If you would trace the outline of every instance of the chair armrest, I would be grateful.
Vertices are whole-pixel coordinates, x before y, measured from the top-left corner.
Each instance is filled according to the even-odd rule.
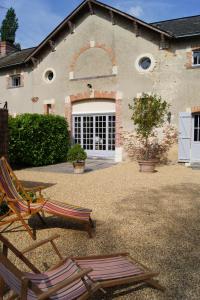
[[[60,235],[58,234],[56,234],[48,238],[41,241],[37,242],[21,251],[24,255],[25,254],[45,244],[49,242],[51,242],[56,239],[60,237]]]
[[[82,278],[86,275],[92,271],[92,268],[88,268],[88,269],[83,270],[77,274],[74,275],[69,278],[66,279],[59,283],[53,287],[48,289],[48,291],[44,292],[40,295],[38,295],[38,300],[42,300],[47,299],[52,295],[56,293],[56,292],[70,284],[75,281]]]

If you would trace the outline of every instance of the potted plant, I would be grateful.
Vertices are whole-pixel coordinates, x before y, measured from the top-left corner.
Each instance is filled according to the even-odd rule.
[[[156,141],[155,133],[155,129],[161,127],[165,122],[167,118],[169,111],[169,104],[165,101],[155,94],[151,95],[143,93],[140,98],[134,98],[134,102],[133,105],[129,105],[129,107],[132,111],[132,119],[134,123],[136,132],[136,139],[138,143],[138,161],[141,172],[154,172],[156,164],[158,161],[158,144]]]
[[[69,150],[67,156],[67,160],[73,163],[74,171],[75,174],[80,174],[84,173],[85,167],[85,161],[87,157],[87,155],[84,149],[78,144],[74,144]]]

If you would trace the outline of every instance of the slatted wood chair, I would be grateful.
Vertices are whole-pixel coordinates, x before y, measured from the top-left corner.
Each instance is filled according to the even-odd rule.
[[[59,235],[55,235],[47,239],[38,242],[20,252],[4,237],[0,234],[0,239],[3,243],[4,247],[3,253],[6,255],[8,249],[12,250],[18,257],[23,258],[23,260],[30,268],[31,266],[33,272],[38,273],[38,270],[29,262],[25,256],[25,254],[37,248],[38,247],[42,246],[46,243],[50,242],[57,255],[59,259],[59,263],[50,270],[54,273],[54,270],[60,270],[60,267],[64,271],[67,265],[72,262],[81,270],[91,270],[87,274],[88,280],[94,284],[98,284],[98,288],[101,287],[101,290],[105,292],[103,288],[107,288],[129,284],[147,284],[147,285],[162,291],[166,289],[160,285],[158,281],[153,278],[159,275],[159,273],[153,272],[140,263],[133,259],[128,253],[124,253],[101,256],[77,257],[63,258],[55,243],[55,239],[59,238]],[[0,276],[2,276],[0,270]]]
[[[33,214],[37,214],[40,219],[44,222],[44,220],[40,214],[41,212],[44,218],[44,212],[49,214],[64,218],[75,222],[83,225],[85,230],[86,230],[91,238],[93,233],[94,228],[94,224],[91,217],[92,210],[69,204],[45,199],[42,194],[42,189],[45,188],[40,186],[33,188],[24,188],[12,170],[6,159],[3,156],[0,160],[0,201],[6,200],[10,209],[16,216],[16,220],[13,217],[12,222],[16,221],[20,220],[26,228],[32,238],[34,238],[29,226],[24,224],[24,218]],[[2,221],[0,218],[0,226],[11,222],[3,220],[8,216],[3,216]],[[32,203],[32,199],[29,194],[30,193],[34,194],[37,199],[37,203]],[[24,216],[22,221],[22,212]]]
[[[13,293],[8,300],[20,299],[23,300],[41,300],[45,299],[62,300],[71,300],[75,299],[82,300],[87,299],[99,289],[101,288],[99,283],[94,283],[87,275],[93,270],[89,268],[83,270],[71,259],[66,260],[63,264],[58,267],[43,273],[42,273],[19,251],[5,238],[0,234],[0,240],[3,244],[3,251],[0,257],[0,300],[3,300],[5,288],[6,284]],[[24,272],[20,271],[8,258],[8,250],[11,250],[33,273]],[[45,241],[46,242],[50,241],[54,245],[53,241],[56,237],[55,235],[54,237]]]

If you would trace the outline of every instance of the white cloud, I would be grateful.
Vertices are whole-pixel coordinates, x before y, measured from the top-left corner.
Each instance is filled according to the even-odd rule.
[[[141,17],[143,15],[143,11],[144,12],[142,7],[138,5],[130,7],[129,11],[127,12],[130,14],[136,17]]]

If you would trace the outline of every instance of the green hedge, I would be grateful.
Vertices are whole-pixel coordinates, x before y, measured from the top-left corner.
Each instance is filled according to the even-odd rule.
[[[66,121],[63,117],[50,115],[28,114],[18,115],[16,118],[9,117],[9,133],[10,137],[9,144],[9,156],[11,164],[17,165],[30,166],[39,166],[57,163],[61,162],[66,161],[67,157],[67,153],[69,146],[70,140],[69,138],[68,125]]]

